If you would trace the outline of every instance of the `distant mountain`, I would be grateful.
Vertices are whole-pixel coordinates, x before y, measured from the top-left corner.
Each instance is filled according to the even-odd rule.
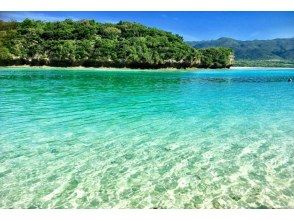
[[[277,39],[269,40],[262,40],[242,41],[224,37],[216,40],[206,41],[194,41],[186,42],[190,45],[196,48],[222,47],[232,48],[234,52],[236,60],[255,60],[253,61],[260,60],[294,60],[294,38]]]

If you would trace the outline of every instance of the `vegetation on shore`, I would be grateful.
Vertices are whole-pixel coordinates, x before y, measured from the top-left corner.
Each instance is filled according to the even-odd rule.
[[[290,68],[294,68],[294,60],[236,60],[234,66],[241,67],[281,67]]]
[[[10,22],[0,21],[0,65],[27,65],[38,66],[42,65],[57,66],[114,67],[143,68],[187,68],[191,67],[204,68],[229,68],[233,63],[233,54],[231,49],[222,48],[196,49],[185,43],[182,37],[171,33],[154,28],[150,28],[137,23],[125,22],[120,22],[116,24],[108,23],[100,23],[90,20],[75,21],[68,19],[63,21],[53,22],[48,22],[26,19],[22,22],[8,21]]]

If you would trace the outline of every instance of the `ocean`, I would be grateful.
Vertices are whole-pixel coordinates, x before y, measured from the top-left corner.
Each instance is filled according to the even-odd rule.
[[[120,70],[45,68],[7,68],[1,67],[0,75],[0,208],[257,208],[294,208],[294,82],[287,82],[290,78],[294,79],[294,69],[255,68],[222,70]]]

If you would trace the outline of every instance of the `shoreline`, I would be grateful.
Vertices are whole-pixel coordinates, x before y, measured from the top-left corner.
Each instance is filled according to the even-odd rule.
[[[72,70],[89,70],[110,71],[191,71],[212,70],[228,70],[257,69],[294,69],[294,68],[290,67],[247,67],[233,66],[229,68],[220,68],[216,69],[210,68],[185,68],[181,69],[175,68],[166,68],[150,69],[130,68],[125,67],[121,68],[111,67],[87,67],[81,66],[69,67],[65,67],[45,66],[47,65],[41,66],[20,65],[14,65],[10,66],[0,66],[0,70],[2,68],[21,68],[42,69],[62,69],[67,70],[65,69]]]
[[[229,69],[234,69],[236,70],[241,69],[239,70],[246,69],[294,69],[293,67],[262,67],[258,66],[254,67],[246,67],[234,66],[236,67],[232,67]]]
[[[94,70],[113,71],[180,71],[199,70],[203,70],[200,68],[188,68],[184,69],[172,68],[167,68],[149,69],[132,68],[122,67],[124,68],[108,67],[87,67],[81,66],[69,67],[45,66],[47,65],[42,66],[38,66],[22,65],[13,65],[11,66],[0,66],[0,70],[2,68],[24,68],[43,69],[60,69],[79,70]]]

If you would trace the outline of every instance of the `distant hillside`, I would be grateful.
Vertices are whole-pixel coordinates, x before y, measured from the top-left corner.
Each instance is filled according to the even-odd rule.
[[[220,39],[208,41],[191,41],[187,43],[196,48],[222,47],[230,48],[234,50],[236,60],[290,60],[294,60],[294,38],[279,39],[267,40],[261,40],[243,41],[237,40],[230,38],[220,38]]]

